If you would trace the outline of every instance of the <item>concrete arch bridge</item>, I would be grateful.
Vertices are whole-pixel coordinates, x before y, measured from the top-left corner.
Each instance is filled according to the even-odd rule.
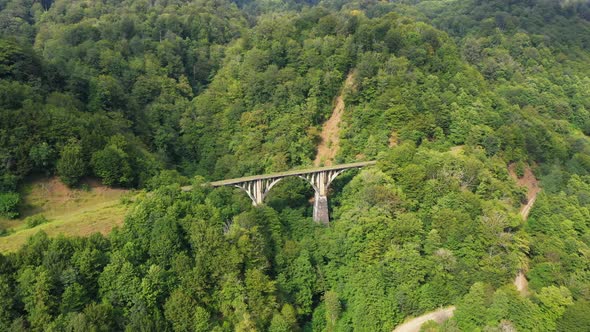
[[[209,184],[214,187],[227,186],[238,187],[246,192],[255,206],[261,205],[271,188],[276,185],[279,181],[287,177],[299,177],[309,182],[312,186],[315,192],[314,196],[313,221],[329,224],[328,200],[327,195],[329,186],[336,177],[345,171],[351,169],[357,169],[375,164],[377,161],[368,161],[366,162],[360,162],[344,164],[334,166],[294,170],[283,172],[251,176],[212,182]]]

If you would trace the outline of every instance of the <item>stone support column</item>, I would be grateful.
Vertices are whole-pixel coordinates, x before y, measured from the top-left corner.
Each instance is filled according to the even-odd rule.
[[[325,225],[329,225],[329,218],[328,199],[326,195],[320,195],[316,190],[314,197],[313,216],[313,220],[316,222],[321,223]]]

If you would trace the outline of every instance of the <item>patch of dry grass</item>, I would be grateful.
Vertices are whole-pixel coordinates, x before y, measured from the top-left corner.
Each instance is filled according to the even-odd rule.
[[[29,237],[41,230],[45,231],[50,236],[61,234],[72,236],[85,236],[97,232],[107,234],[114,227],[122,224],[128,207],[120,203],[120,198],[124,195],[128,194],[128,190],[109,188],[101,185],[97,180],[87,180],[82,183],[85,189],[71,189],[64,185],[56,178],[42,178],[34,180],[23,186],[23,201],[20,218],[11,220],[0,219],[0,228],[8,230],[10,234],[0,238],[0,252],[16,251],[24,244]],[[24,219],[30,215],[42,214],[50,221],[32,228],[27,228]]]

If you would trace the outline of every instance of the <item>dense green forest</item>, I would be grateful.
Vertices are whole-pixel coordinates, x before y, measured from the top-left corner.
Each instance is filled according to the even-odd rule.
[[[427,331],[590,331],[590,2],[570,0],[357,1],[159,0],[88,1],[76,0],[0,0],[0,217],[18,217],[21,183],[33,175],[56,176],[75,188],[83,177],[98,177],[105,185],[143,189],[131,205],[124,225],[107,236],[50,238],[41,231],[16,253],[0,255],[0,331],[390,331],[407,317],[452,304],[457,306],[455,317],[441,324],[428,323]],[[330,196],[332,221],[328,227],[312,222],[309,200],[314,190],[301,179],[284,180],[271,191],[264,207],[254,207],[242,191],[204,186],[207,181],[312,166],[322,128],[348,75],[354,77],[352,88],[343,91],[346,107],[340,127],[340,148],[335,162],[377,159],[377,166],[344,174],[334,182]],[[508,174],[511,163],[520,177],[530,165],[543,188],[526,222],[518,213],[527,193]],[[529,279],[529,295],[521,295],[511,282],[520,270]],[[191,191],[180,190],[185,184],[194,184]]]

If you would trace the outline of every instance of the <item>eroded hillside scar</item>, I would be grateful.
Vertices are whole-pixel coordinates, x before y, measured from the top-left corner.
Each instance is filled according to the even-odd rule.
[[[339,132],[341,119],[345,108],[344,97],[345,91],[353,86],[355,72],[351,70],[346,79],[344,85],[339,94],[336,98],[331,116],[324,124],[320,136],[321,140],[317,150],[316,158],[313,165],[318,166],[322,165],[327,166],[331,166],[336,155],[339,149]]]

